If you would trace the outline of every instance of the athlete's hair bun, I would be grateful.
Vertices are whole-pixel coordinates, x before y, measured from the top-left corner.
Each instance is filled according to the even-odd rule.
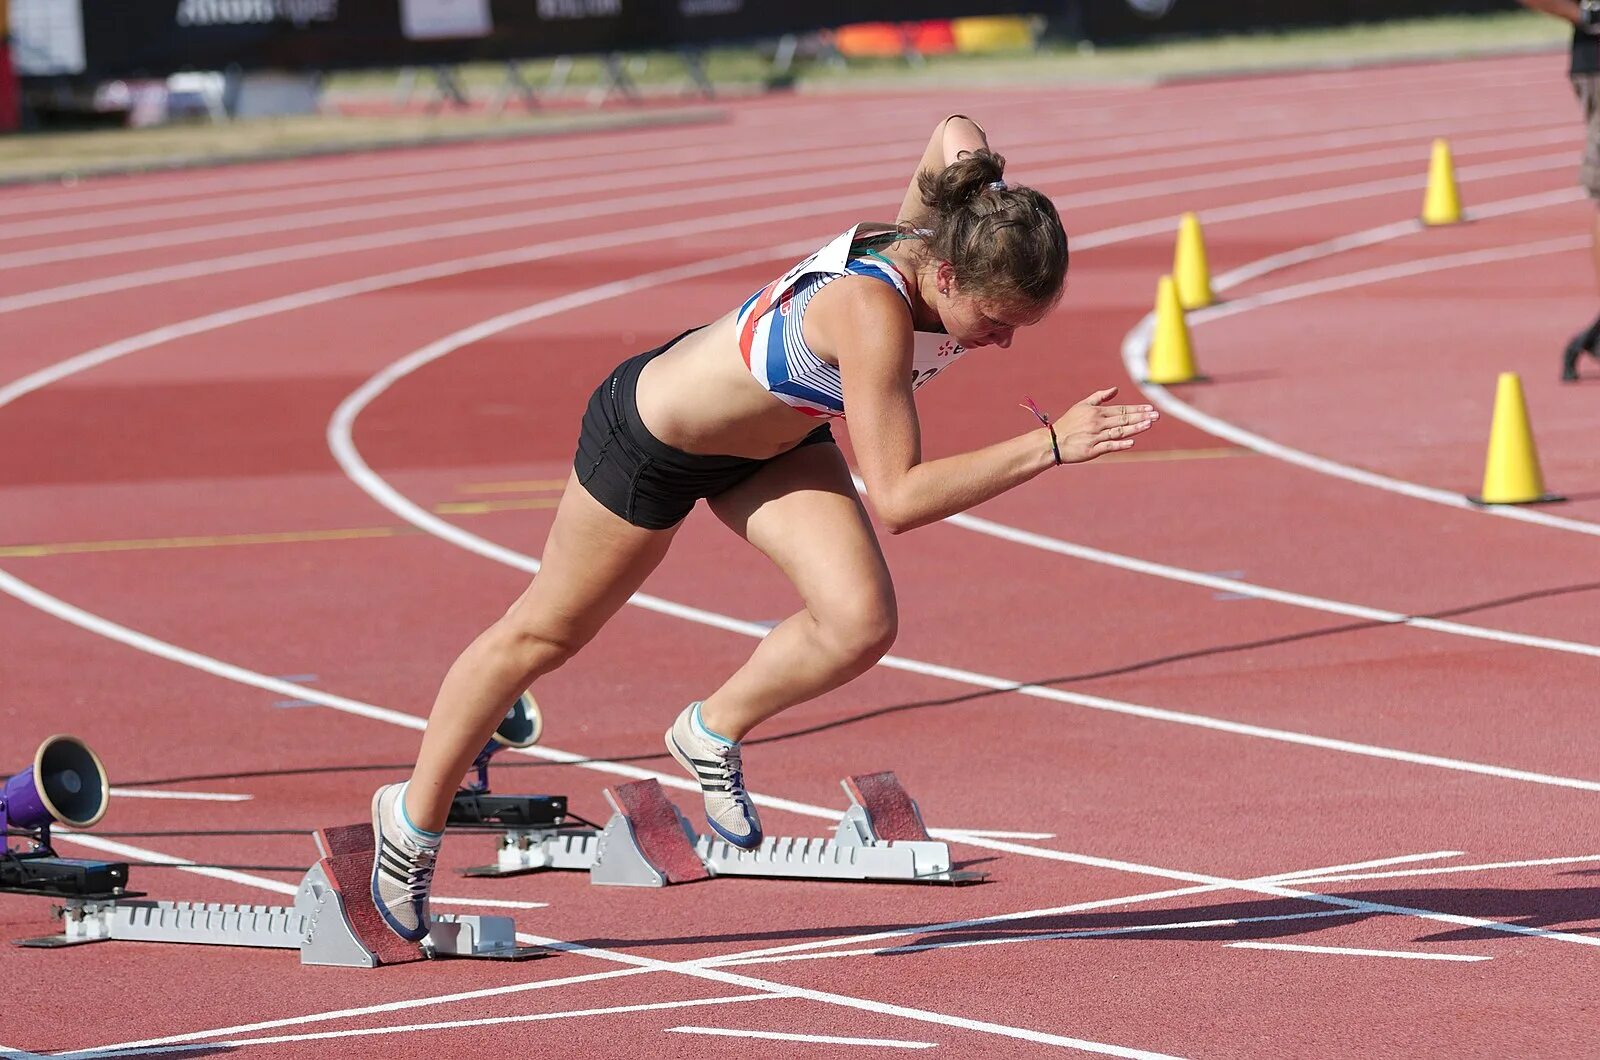
[[[941,214],[967,206],[991,185],[1002,181],[1005,165],[1004,157],[987,149],[961,152],[957,160],[939,172],[923,172],[918,179],[919,192],[925,205]]]

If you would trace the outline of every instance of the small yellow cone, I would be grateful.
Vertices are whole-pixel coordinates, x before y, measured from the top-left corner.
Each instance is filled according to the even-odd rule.
[[[1462,210],[1449,145],[1444,139],[1436,139],[1433,143],[1429,174],[1421,220],[1428,225],[1445,225],[1459,223],[1462,219]]]
[[[1147,382],[1166,385],[1197,381],[1202,378],[1197,374],[1188,329],[1173,277],[1169,275],[1161,277],[1156,298],[1154,335],[1148,359],[1148,371]]]
[[[1213,305],[1214,299],[1203,236],[1197,216],[1190,211],[1182,216],[1175,250],[1173,275],[1175,279],[1180,303],[1186,311]]]
[[[1518,504],[1564,499],[1545,492],[1536,450],[1519,377],[1514,373],[1500,373],[1498,380],[1482,493],[1469,499],[1481,504]]]

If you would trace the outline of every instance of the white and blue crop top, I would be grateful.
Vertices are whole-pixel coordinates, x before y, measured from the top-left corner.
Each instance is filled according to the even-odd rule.
[[[857,238],[858,225],[838,237],[751,297],[741,307],[735,320],[741,353],[755,378],[776,398],[806,414],[821,417],[841,417],[845,415],[843,388],[838,367],[821,359],[808,347],[802,329],[803,312],[812,297],[831,281],[845,275],[869,276],[891,285],[911,305],[907,280],[888,259],[870,248],[873,236]],[[912,387],[919,388],[961,356],[966,350],[946,334],[915,332]]]

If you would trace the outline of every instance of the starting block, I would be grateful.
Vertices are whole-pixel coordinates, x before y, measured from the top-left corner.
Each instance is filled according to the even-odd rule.
[[[614,812],[603,829],[515,828],[506,830],[494,864],[463,870],[467,876],[508,876],[549,869],[587,870],[594,885],[657,887],[720,876],[958,884],[982,881],[986,872],[953,869],[948,844],[929,837],[918,807],[891,771],[850,777],[841,783],[852,803],[830,838],[771,837],[754,850],[742,850],[713,835],[701,835],[668,799],[655,779],[621,785],[604,792]]]
[[[550,955],[548,949],[518,945],[512,918],[500,916],[448,915],[431,917],[431,931],[421,944],[407,943],[388,928],[367,896],[373,850],[371,826],[362,824],[320,830],[315,834],[322,857],[303,877],[292,906],[265,906],[137,900],[114,894],[65,898],[58,911],[64,926],[58,935],[16,941],[19,946],[51,948],[115,940],[235,946],[299,950],[302,964],[368,968],[435,957],[517,960]]]

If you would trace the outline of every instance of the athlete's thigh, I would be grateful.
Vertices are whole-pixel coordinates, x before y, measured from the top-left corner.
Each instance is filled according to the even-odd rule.
[[[773,560],[795,586],[813,614],[866,604],[893,611],[893,585],[879,544],[839,448],[833,444],[810,444],[793,450],[773,460],[741,484],[708,502],[721,521]]]
[[[649,530],[631,525],[596,501],[574,476],[570,477],[556,512],[535,579],[506,613],[520,625],[545,631],[557,626],[586,640],[635,592],[664,556],[677,529]]]

